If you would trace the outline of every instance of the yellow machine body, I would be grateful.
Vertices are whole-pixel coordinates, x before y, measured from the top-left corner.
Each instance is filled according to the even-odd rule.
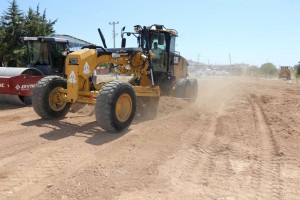
[[[280,69],[278,76],[279,79],[284,79],[291,80],[291,69],[290,71],[289,66],[281,66]]]
[[[69,102],[75,103],[77,102],[82,103],[86,103],[95,104],[95,96],[96,98],[99,92],[90,90],[91,81],[92,81],[90,77],[95,76],[104,76],[96,74],[96,69],[104,63],[115,64],[119,66],[116,74],[120,74],[121,79],[122,78],[121,74],[131,78],[126,81],[130,82],[139,76],[141,80],[140,86],[133,86],[137,96],[160,96],[160,91],[158,86],[154,87],[151,86],[151,81],[149,78],[149,72],[147,60],[148,57],[141,52],[137,51],[130,55],[120,55],[120,53],[116,53],[112,55],[101,55],[99,56],[96,49],[82,49],[69,54],[66,60],[66,69],[67,83],[66,96]],[[102,86],[105,82],[100,83],[93,83],[94,87],[100,90]],[[118,75],[113,79],[118,80]],[[125,78],[123,81],[127,79]]]

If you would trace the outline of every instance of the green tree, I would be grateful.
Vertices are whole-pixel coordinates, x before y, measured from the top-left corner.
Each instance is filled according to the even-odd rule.
[[[260,69],[261,73],[266,76],[273,76],[277,74],[277,69],[275,65],[271,63],[266,63],[262,65]]]
[[[1,21],[0,24],[0,67],[3,66],[4,62],[3,64],[4,57],[3,59],[3,54],[1,52],[1,47],[3,44],[5,33],[3,27],[2,29]]]
[[[296,77],[300,77],[300,63],[296,65],[295,64],[294,69],[296,73],[295,72]]]
[[[29,8],[26,18],[25,23],[25,31],[27,36],[47,36],[52,34],[55,33],[53,27],[57,20],[52,21],[50,20],[47,21],[46,16],[46,10],[44,10],[43,15],[41,15],[39,9],[39,5],[38,5],[36,10],[35,11],[31,8]]]
[[[19,8],[16,2],[16,0],[13,0],[10,4],[8,10],[4,12],[4,16],[1,17],[1,28],[4,33],[3,39],[1,40],[0,49],[1,54],[3,58],[3,60],[7,62],[8,66],[16,66],[18,65],[17,61],[19,57],[18,53],[16,53],[20,45],[19,40],[20,37],[24,35],[24,16],[22,12]]]
[[[51,21],[46,19],[46,11],[45,9],[42,15],[39,10],[39,4],[36,10],[29,8],[27,15],[25,15],[19,8],[17,4],[16,0],[12,0],[8,8],[0,19],[0,58],[3,62],[7,63],[7,66],[22,66],[26,65],[25,58],[24,60],[26,50],[22,46],[20,39],[20,37],[27,36],[47,36],[55,33],[53,26],[58,20]]]

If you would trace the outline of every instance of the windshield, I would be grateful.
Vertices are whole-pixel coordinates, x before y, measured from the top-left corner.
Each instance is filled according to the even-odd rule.
[[[165,38],[163,33],[152,33],[151,36],[150,41],[151,47],[152,49],[157,47],[158,48],[162,49],[163,50],[167,49],[166,48],[166,45]],[[157,45],[156,47],[154,46]]]
[[[48,65],[49,63],[49,56],[47,43],[42,43],[38,41],[28,41],[28,49],[29,63],[32,65]]]

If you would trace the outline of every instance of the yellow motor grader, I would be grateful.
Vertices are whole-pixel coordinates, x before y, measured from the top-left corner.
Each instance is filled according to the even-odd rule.
[[[291,74],[290,67],[288,66],[280,66],[280,70],[278,74],[278,78],[281,79],[291,80]]]
[[[98,29],[104,47],[91,45],[71,53],[66,57],[65,70],[65,78],[58,76],[49,76],[45,77],[38,82],[33,91],[32,104],[35,111],[39,116],[45,119],[51,119],[64,117],[69,112],[71,105],[75,103],[90,104],[94,104],[96,120],[101,128],[109,132],[119,133],[130,125],[137,111],[155,118],[160,95],[165,95],[183,98],[193,101],[197,98],[198,84],[196,79],[187,79],[188,74],[187,69],[188,63],[179,53],[175,51],[175,39],[178,35],[177,31],[173,29],[168,29],[161,25],[156,24],[148,27],[138,25],[134,27],[134,32],[125,32],[125,26],[122,30],[122,41],[121,48],[107,48],[105,42],[102,32]],[[138,47],[132,48],[126,47],[126,39],[133,36],[137,39]],[[154,59],[154,54],[151,49],[154,45],[156,42],[161,50],[159,58]],[[108,66],[110,73],[100,73],[103,66]]]

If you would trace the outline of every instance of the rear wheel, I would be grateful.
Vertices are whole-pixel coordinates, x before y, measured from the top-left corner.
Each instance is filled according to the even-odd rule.
[[[62,99],[64,94],[58,92],[62,89],[66,89],[67,85],[67,83],[65,79],[61,77],[57,76],[49,76],[40,80],[35,87],[33,91],[32,101],[32,105],[36,113],[41,117],[45,119],[51,119],[63,117],[67,114],[71,106],[71,103],[63,101]]]
[[[96,119],[100,127],[107,131],[116,133],[120,132],[126,128],[130,125],[134,117],[136,109],[136,97],[135,92],[130,84],[118,81],[113,81],[105,84],[102,88],[96,101],[95,113]]]
[[[187,89],[189,85],[189,80],[184,78],[181,79],[176,83],[175,88],[175,97],[182,98],[188,98],[187,93]]]

